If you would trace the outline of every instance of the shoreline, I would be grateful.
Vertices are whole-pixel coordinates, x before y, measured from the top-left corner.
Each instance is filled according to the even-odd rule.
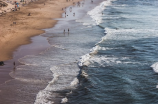
[[[76,76],[80,73],[78,73],[80,69],[78,68],[77,63],[77,59],[81,56],[85,53],[89,52],[89,49],[85,49],[84,53],[83,52],[83,48],[78,45],[80,41],[75,41],[75,39],[81,39],[84,44],[84,39],[81,38],[85,37],[84,34],[80,33],[80,30],[78,30],[76,20],[77,19],[84,17],[83,14],[86,15],[87,11],[92,9],[96,4],[92,5],[90,4],[90,0],[87,0],[88,5],[84,6],[86,7],[82,9],[77,8],[72,10],[77,10],[75,18],[70,14],[68,14],[70,18],[67,18],[59,19],[57,25],[52,28],[48,29],[44,29],[46,33],[47,34],[41,34],[41,36],[48,37],[48,41],[49,43],[52,47],[50,48],[42,54],[34,55],[28,55],[25,57],[20,58],[18,61],[22,63],[16,67],[15,72],[13,69],[10,74],[13,78],[14,79],[12,79],[6,83],[1,85],[1,100],[5,103],[9,100],[8,102],[22,102],[26,101],[31,103],[32,102],[36,101],[41,103],[46,101],[45,96],[48,97],[45,93],[40,94],[41,90],[45,92],[46,85],[49,89],[49,85],[51,84],[51,89],[52,89],[57,85],[52,86],[53,81],[54,79],[55,81],[54,75],[58,73],[60,73],[61,70],[50,70],[57,67],[59,67],[59,69],[66,69],[61,71],[64,73],[61,77],[66,77],[64,81],[60,79],[57,82],[67,81],[71,85],[75,87],[76,83]],[[53,96],[57,96],[51,99],[56,102],[60,102],[64,95],[60,96],[57,92],[53,94]],[[70,29],[70,34],[68,34],[66,29],[66,34],[62,33],[65,27]],[[71,52],[75,53],[75,48],[79,49],[78,54],[71,54]],[[7,100],[2,100],[6,98],[4,95],[8,95],[9,92],[10,97],[7,98]],[[63,90],[62,88],[62,84],[57,87],[55,87],[61,90]],[[69,70],[73,69],[72,73],[67,73]],[[8,99],[13,99],[13,98],[17,100],[13,101]],[[67,77],[70,74],[71,76],[72,77],[68,78]],[[52,41],[50,41],[50,38],[52,38]],[[34,61],[34,58],[38,58],[37,60],[35,59]],[[87,40],[89,41],[88,43],[92,40]],[[51,54],[49,52],[52,50]],[[74,58],[71,60],[72,56]],[[52,73],[53,75],[53,80],[52,78]],[[70,78],[75,78],[74,80]],[[39,94],[41,96],[38,96],[38,92]],[[64,13],[61,15],[64,16]],[[83,25],[79,23],[81,26]],[[68,58],[70,58],[69,60],[68,62]],[[70,25],[73,24],[75,25]],[[42,62],[43,64],[40,63]]]
[[[58,20],[54,20],[53,18],[61,18],[64,11],[62,8],[67,7],[73,4],[72,2],[66,2],[66,0],[59,0],[58,4],[60,4],[60,6],[49,4],[50,1],[41,0],[41,1],[32,2],[28,5],[27,6],[23,6],[20,11],[12,12],[8,12],[7,14],[0,16],[0,23],[6,23],[2,25],[0,25],[0,50],[1,52],[0,57],[0,61],[4,61],[4,64],[6,65],[0,66],[0,75],[1,75],[0,79],[0,84],[4,84],[7,81],[13,79],[9,74],[11,72],[15,70],[16,66],[21,65],[20,61],[19,63],[18,60],[18,59],[23,57],[26,55],[30,55],[39,54],[41,51],[46,50],[44,49],[50,45],[46,45],[44,46],[39,48],[38,44],[36,44],[38,40],[36,40],[35,47],[33,41],[32,43],[32,38],[36,37],[36,36],[40,37],[41,34],[45,33],[45,31],[44,29],[48,28],[52,28],[56,24]],[[18,17],[12,19],[8,21],[7,20],[8,16],[9,17],[14,15],[17,15]],[[10,22],[16,20],[16,25],[9,26],[9,24]],[[23,49],[26,50],[21,53],[21,51],[17,52],[21,47],[25,47],[27,49]],[[30,10],[25,10],[27,9],[31,9],[31,15],[32,16],[27,16],[27,14]],[[32,23],[37,23],[32,26],[31,25],[29,21],[29,20],[34,21],[36,21]],[[45,12],[43,11],[51,12],[49,15],[45,16],[47,14],[42,12]],[[46,7],[40,7],[44,2]],[[47,41],[47,40],[44,38],[43,39],[45,45]],[[30,47],[29,46],[33,45],[33,49],[32,51]],[[74,0],[73,2],[77,2],[81,0]],[[18,53],[17,57],[13,56]],[[35,18],[39,18],[40,17],[39,21]],[[13,65],[14,61],[16,65],[15,66]],[[53,9],[54,12],[51,11],[53,10],[51,8],[56,8],[54,9]],[[27,20],[22,19],[25,18],[27,17]],[[39,44],[40,42],[44,43],[40,40]],[[62,4],[59,3],[63,2],[62,3]],[[32,12],[35,11],[35,13]],[[37,14],[37,16],[34,15]],[[5,35],[2,34],[6,33],[5,34]],[[54,13],[55,15],[52,14]],[[43,24],[44,22],[44,26]]]
[[[58,18],[62,17],[62,13],[65,12],[61,9],[74,4],[73,3],[73,2],[77,2],[82,0],[75,0],[67,2],[65,1],[67,0],[51,1],[39,0],[41,1],[32,2],[30,3],[26,6],[21,7],[21,8],[19,11],[9,12],[4,15],[0,16],[0,24],[4,24],[2,25],[0,25],[0,48],[1,52],[0,57],[0,61],[5,61],[13,58],[13,51],[17,49],[18,47],[22,45],[31,43],[30,38],[38,35],[44,33],[44,30],[41,29],[51,28],[56,24],[57,20],[52,19],[54,18]],[[28,16],[28,14],[29,13],[32,15]],[[16,24],[13,24],[13,22],[16,22]]]
[[[14,79],[15,78],[11,75],[9,74],[16,71],[16,67],[20,66],[18,65],[24,65],[18,61],[21,58],[28,55],[36,55],[49,48],[50,46],[50,44],[48,42],[46,37],[42,37],[41,35],[36,35],[38,36],[31,37],[31,43],[29,44],[19,46],[13,53],[13,56],[14,60],[12,59],[5,61],[4,60],[5,65],[4,66],[0,66],[0,76],[1,74],[0,81],[0,85],[1,85],[9,81],[10,80]],[[34,50],[31,50],[35,47],[39,47]],[[14,65],[13,63],[15,63],[15,67]]]

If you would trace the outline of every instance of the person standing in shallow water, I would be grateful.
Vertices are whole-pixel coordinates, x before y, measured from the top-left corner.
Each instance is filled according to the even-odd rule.
[[[65,28],[64,30],[64,35],[65,33]]]
[[[68,36],[69,34],[69,27],[68,29]]]
[[[70,6],[69,11],[72,12],[72,7],[71,8]]]
[[[14,68],[15,66],[15,62],[13,62]]]

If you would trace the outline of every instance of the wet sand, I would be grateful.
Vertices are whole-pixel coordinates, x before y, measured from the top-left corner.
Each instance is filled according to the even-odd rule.
[[[71,5],[75,2],[79,1],[80,0],[75,0],[67,2],[65,1],[67,0],[49,0],[51,1],[45,0],[40,0],[35,2],[31,2],[26,6],[21,7],[21,9],[17,11],[7,13],[1,16],[0,17],[0,61],[4,61],[5,65],[4,66],[0,66],[0,84],[2,84],[6,81],[12,79],[12,77],[8,74],[12,71],[14,71],[16,66],[21,64],[18,61],[18,59],[27,55],[33,55],[38,54],[42,51],[49,47],[49,44],[48,44],[46,39],[42,38],[39,37],[41,36],[37,36],[38,38],[33,39],[35,38],[30,39],[30,37],[31,37],[44,33],[44,28],[48,28],[52,27],[56,24],[57,20],[52,19],[55,18],[59,18],[61,17],[63,12],[65,11],[61,9]],[[24,45],[32,42],[33,40],[33,43],[29,45]],[[32,15],[28,16],[28,14],[29,13]],[[17,22],[14,25],[13,22]],[[16,65],[14,67],[14,61]]]
[[[48,42],[46,37],[43,37],[39,35],[40,36],[35,36],[31,38],[31,44],[28,44],[20,46],[13,52],[13,59],[5,61],[4,60],[5,65],[4,66],[0,66],[0,84],[2,84],[6,82],[11,79],[14,79],[8,74],[12,71],[13,72],[15,71],[17,66],[22,65],[18,60],[19,59],[27,55],[36,55],[45,50],[49,48],[50,46]],[[39,47],[35,49],[34,49],[35,47]],[[14,64],[15,62],[15,66]]]
[[[34,71],[35,67],[33,67],[31,68],[28,64],[28,68],[27,71],[23,70],[23,72],[24,73],[19,73],[20,76],[24,76],[24,80],[23,78],[19,79],[17,72],[19,72],[19,71],[21,72],[20,69],[16,70],[13,65],[13,62],[16,61],[16,65],[19,65],[18,60],[19,58],[29,54],[28,52],[26,51],[32,51],[30,54],[37,54],[43,50],[44,50],[48,47],[50,46],[46,44],[48,43],[44,43],[45,41],[46,40],[41,41],[40,39],[37,39],[39,37],[37,35],[36,39],[38,40],[37,41],[32,38],[33,43],[29,45],[25,45],[23,46],[18,48],[14,53],[14,55],[12,55],[12,60],[6,61],[4,62],[8,65],[2,66],[7,68],[9,65],[11,69],[13,77],[15,77],[15,79],[12,80],[5,84],[2,84],[0,89],[1,91],[0,100],[4,102],[3,103],[7,104],[11,104],[14,102],[19,102],[19,104],[30,104],[35,101],[35,97],[37,93],[39,90],[43,90],[48,83],[51,79],[50,79],[46,77],[46,81],[43,81],[41,77],[41,79],[37,80],[37,82],[32,79],[31,81],[29,80],[26,80],[25,77],[27,78],[29,76],[30,80],[31,79],[30,77],[34,77],[35,74],[38,73],[38,69],[36,73],[36,71]],[[40,45],[44,44],[44,46],[40,48],[38,46],[40,42]],[[61,97],[57,98],[54,98],[54,100],[61,100]],[[42,30],[38,30],[42,33],[44,32]],[[55,23],[58,21],[53,20],[55,25]],[[83,12],[79,11],[79,14]],[[14,74],[14,70],[17,71]],[[52,78],[51,72],[50,74],[51,78]],[[62,31],[62,36],[63,34],[63,29]],[[40,76],[45,76],[43,74]],[[33,50],[36,50],[34,53]],[[26,39],[30,40],[29,38]],[[62,10],[61,14],[63,12]],[[18,76],[17,79],[16,76],[17,76]],[[23,53],[22,55],[20,54]],[[43,67],[42,70],[44,69]],[[25,73],[24,75],[22,74]],[[42,23],[41,25],[43,25]],[[35,42],[35,46],[34,44]],[[45,73],[47,73],[46,71]],[[39,73],[38,75],[40,75]],[[47,76],[49,76],[48,74]],[[62,23],[63,25],[63,22]],[[37,47],[39,48],[36,48]],[[49,73],[49,70],[48,71]]]
[[[73,2],[81,1],[79,0],[71,0],[68,2],[65,0],[40,0],[35,2],[31,2],[26,6],[22,7],[20,10],[12,12],[7,13],[1,16],[0,17],[0,44],[0,60],[3,61],[14,58],[13,57],[13,52],[18,46],[30,43],[30,37],[44,33],[43,29],[42,31],[41,29],[53,27],[56,23],[58,21],[51,19],[54,18],[60,18],[62,13],[65,12],[61,9],[73,4]],[[16,24],[13,24],[13,22],[16,22]],[[30,16],[27,15],[30,13]]]

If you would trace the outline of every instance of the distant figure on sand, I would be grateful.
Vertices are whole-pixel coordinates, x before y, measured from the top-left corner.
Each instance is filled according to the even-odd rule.
[[[13,64],[15,68],[15,61]]]
[[[77,6],[81,7],[80,6],[80,2],[77,2]]]
[[[75,5],[75,2],[73,2],[73,5]]]
[[[16,24],[16,22],[13,22],[13,24]]]
[[[69,32],[69,27],[68,29],[68,34]]]
[[[93,0],[91,0],[91,3],[93,3]]]
[[[28,16],[30,16],[30,13],[28,13]]]
[[[73,16],[75,16],[75,13],[73,13]]]

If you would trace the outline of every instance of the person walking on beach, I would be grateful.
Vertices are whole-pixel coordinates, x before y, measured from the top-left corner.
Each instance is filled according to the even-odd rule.
[[[81,7],[80,6],[80,2],[77,2],[77,6]]]
[[[71,8],[70,6],[69,11],[72,12],[72,7]]]
[[[17,5],[15,5],[15,10],[17,7]]]
[[[68,29],[68,35],[69,33],[69,27]]]
[[[64,37],[65,35],[65,28],[64,30]]]
[[[65,19],[66,17],[66,11],[65,13]]]
[[[13,64],[15,68],[15,61]]]
[[[73,6],[75,6],[75,2],[73,2]]]
[[[82,3],[82,8],[84,5],[84,3]]]
[[[32,13],[28,13],[28,16],[32,15],[30,14]]]
[[[73,16],[75,16],[75,13],[73,13]]]

